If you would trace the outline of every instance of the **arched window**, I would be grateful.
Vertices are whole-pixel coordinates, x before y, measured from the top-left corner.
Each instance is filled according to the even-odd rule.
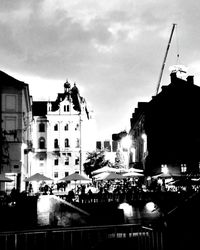
[[[58,131],[58,124],[55,124],[54,127],[54,131]]]
[[[58,139],[54,139],[54,148],[59,148],[58,141]]]
[[[69,125],[67,123],[64,128],[65,131],[69,130]]]
[[[39,149],[45,149],[45,138],[41,137],[39,139]]]
[[[67,137],[65,140],[65,147],[69,147],[69,139]]]
[[[45,132],[45,124],[44,123],[40,123],[39,126],[39,132]]]

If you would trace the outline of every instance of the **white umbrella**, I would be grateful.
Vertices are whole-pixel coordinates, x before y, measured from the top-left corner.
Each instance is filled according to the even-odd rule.
[[[127,169],[131,172],[141,172],[139,173],[145,172],[141,169],[131,168]]]
[[[96,179],[97,181],[100,180],[111,180],[120,179],[124,179],[126,178],[122,175],[115,173],[102,173],[98,175]]]
[[[117,172],[117,169],[112,167],[106,166],[105,166],[101,168],[93,171],[90,173],[95,174],[97,174],[105,172],[111,172],[109,173],[113,172]]]
[[[26,182],[37,181],[35,182],[44,181],[52,181],[52,179],[41,174],[37,173],[29,177],[24,180]]]
[[[77,173],[73,173],[73,174],[67,176],[59,180],[62,181],[74,181],[75,183],[75,191],[76,189],[76,181],[80,181],[78,180],[83,181],[89,181],[90,179],[82,175]]]
[[[125,177],[139,177],[144,176],[144,174],[135,172],[131,171],[133,172],[129,172],[122,175]]]

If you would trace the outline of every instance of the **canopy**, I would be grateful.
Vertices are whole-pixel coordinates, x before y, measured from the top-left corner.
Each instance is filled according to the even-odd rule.
[[[12,182],[13,180],[7,177],[3,174],[0,174],[0,182]]]
[[[24,181],[26,182],[37,181],[37,182],[42,181],[54,181],[52,179],[41,174],[37,173],[33,175],[28,178],[27,177]]]

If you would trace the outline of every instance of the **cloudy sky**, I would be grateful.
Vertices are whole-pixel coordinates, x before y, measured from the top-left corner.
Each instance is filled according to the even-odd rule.
[[[169,66],[177,64],[185,65],[188,69],[188,74],[194,75],[195,84],[200,85],[200,21],[199,17],[200,5],[196,0],[76,0],[0,0],[0,69],[16,78],[29,84],[31,94],[34,100],[54,100],[57,93],[63,90],[63,84],[67,79],[72,83],[76,82],[82,96],[85,97],[90,106],[94,110],[98,131],[98,138],[107,139],[111,137],[112,133],[117,133],[125,129],[129,130],[129,120],[137,105],[138,101],[149,101],[155,93],[163,60],[173,23],[178,23],[173,36],[162,80],[162,85],[169,84]]]

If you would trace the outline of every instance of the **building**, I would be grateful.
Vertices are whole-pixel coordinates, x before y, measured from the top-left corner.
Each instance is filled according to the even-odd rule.
[[[171,72],[171,83],[167,86],[163,86],[161,92],[155,96],[147,103],[138,103],[138,106],[133,114],[132,113],[130,134],[134,143],[134,157],[133,164],[141,166],[145,171],[146,175],[153,175],[161,172],[165,168],[172,174],[179,174],[183,172],[188,173],[199,173],[200,151],[200,120],[199,116],[200,108],[200,87],[194,84],[193,80],[193,76],[188,76],[186,80],[177,76],[177,72]]]
[[[25,189],[25,185],[24,178],[28,175],[30,164],[30,153],[32,148],[31,137],[31,126],[30,126],[32,118],[31,103],[31,97],[29,93],[29,86],[25,83],[18,80],[1,71],[0,71],[1,107],[0,106],[1,114],[1,166],[0,171],[8,177],[14,181],[7,183],[1,183],[1,190],[9,191],[14,187],[21,191]]]
[[[112,134],[112,139],[115,146],[115,150],[116,154],[115,161],[116,166],[121,167],[123,167],[127,169],[131,167],[130,163],[133,161],[130,159],[131,155],[131,146],[132,142],[130,137],[126,131],[121,131],[121,132],[114,134]]]
[[[107,139],[107,140],[100,141],[96,141],[96,150],[104,150],[105,152],[105,159],[110,161],[110,162],[114,164],[115,162],[116,155],[117,149],[117,143],[115,141]]]
[[[58,93],[56,101],[33,101],[33,115],[34,119],[33,126],[33,142],[34,152],[32,161],[31,174],[32,175],[37,172],[45,175],[51,178],[56,182],[70,174],[75,172],[82,173],[83,171],[83,164],[86,158],[86,152],[95,150],[95,125],[92,111],[89,111],[85,99],[80,94],[76,84],[71,88],[71,84],[67,81],[64,85],[64,89],[63,93]]]

